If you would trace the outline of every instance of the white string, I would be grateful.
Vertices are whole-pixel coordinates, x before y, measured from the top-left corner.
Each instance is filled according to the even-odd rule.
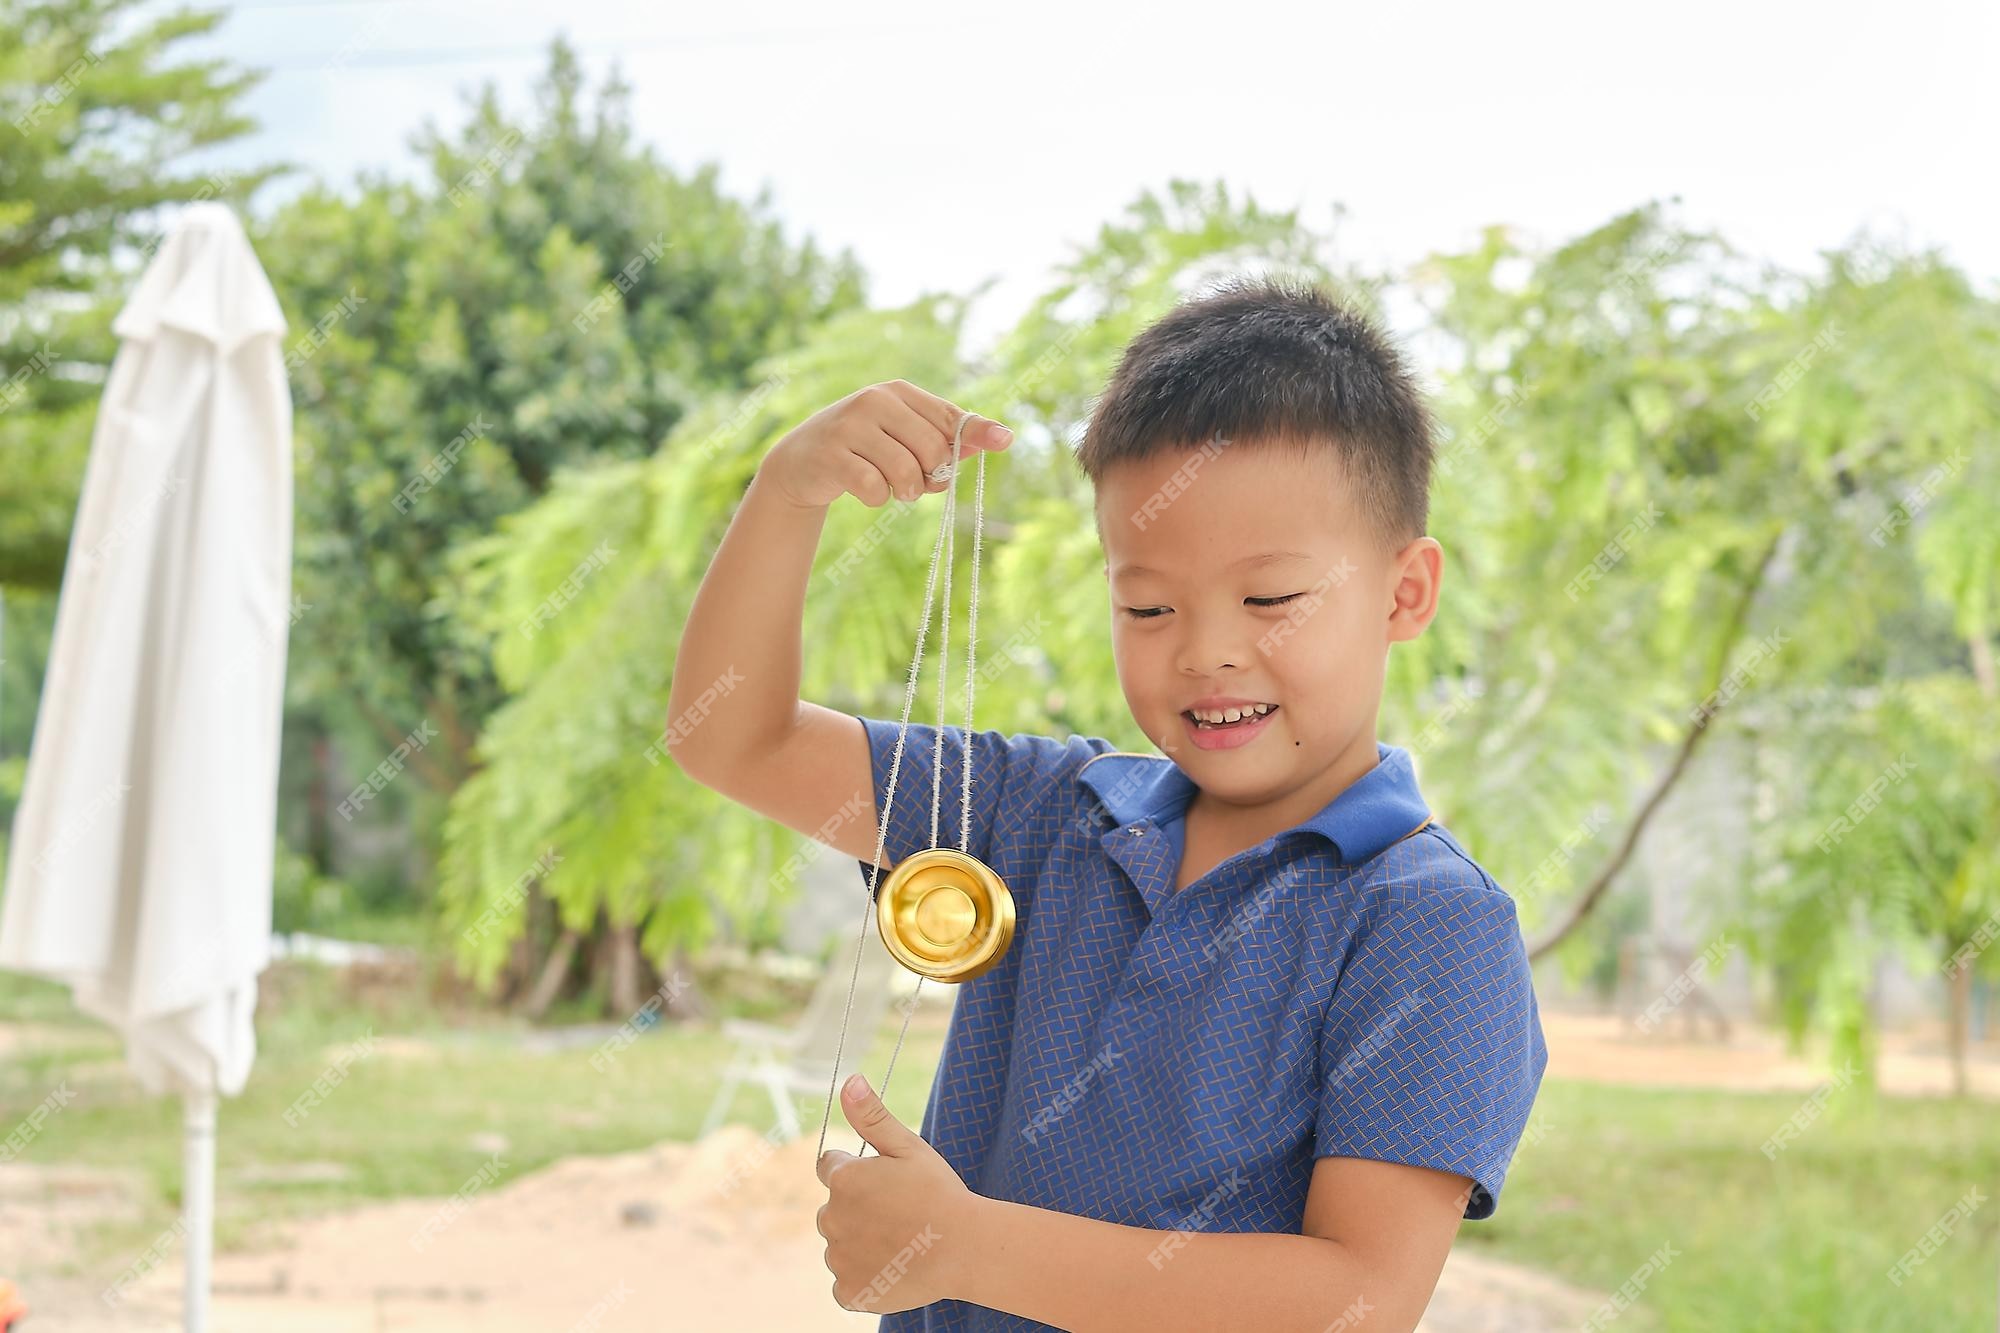
[[[944,714],[944,681],[949,662],[950,581],[959,464],[963,458],[963,432],[974,413],[963,413],[954,432],[952,460],[931,472],[931,480],[950,480],[927,579],[924,604],[884,795],[880,825],[837,1045],[815,1161],[823,1151],[840,1074],[840,1064],[870,918],[875,915],[880,868],[917,685],[940,567],[944,574],[944,604],[940,631],[938,721],[935,750],[930,846],[937,847],[941,809]],[[967,668],[960,840],[960,850],[970,854],[972,728],[974,691],[973,660],[978,592],[978,561],[981,547],[985,452],[980,452],[974,492],[973,557],[969,594]],[[925,978],[919,973],[878,1094],[884,1098]],[[869,1145],[864,1138],[857,1156],[866,1154]]]

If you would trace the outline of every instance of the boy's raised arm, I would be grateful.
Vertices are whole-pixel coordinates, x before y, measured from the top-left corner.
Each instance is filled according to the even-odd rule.
[[[949,482],[928,482],[927,475],[949,459],[960,408],[903,380],[866,387],[822,409],[783,437],[760,464],[703,578],[678,647],[668,708],[666,748],[683,771],[700,783],[866,863],[874,858],[877,823],[837,817],[857,797],[874,813],[873,779],[864,728],[853,716],[799,699],[804,594],[830,504],[842,494],[854,494],[871,508],[945,489]],[[965,429],[964,448],[1004,448],[1011,435],[1000,424],[975,416]]]

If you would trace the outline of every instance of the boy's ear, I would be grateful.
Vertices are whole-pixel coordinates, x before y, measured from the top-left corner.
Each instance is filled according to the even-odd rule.
[[[1388,636],[1391,642],[1413,640],[1421,634],[1435,616],[1438,608],[1442,565],[1442,548],[1434,538],[1422,536],[1414,539],[1393,556],[1390,562],[1390,597]]]

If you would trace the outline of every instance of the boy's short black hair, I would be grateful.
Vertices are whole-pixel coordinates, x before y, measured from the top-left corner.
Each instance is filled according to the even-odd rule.
[[[1431,413],[1402,354],[1368,318],[1314,283],[1281,277],[1233,277],[1179,305],[1135,336],[1095,406],[1076,457],[1094,487],[1111,465],[1201,447],[1218,437],[1240,443],[1290,442],[1297,448],[1329,450],[1341,460],[1363,515],[1392,546],[1425,533],[1434,445]]]

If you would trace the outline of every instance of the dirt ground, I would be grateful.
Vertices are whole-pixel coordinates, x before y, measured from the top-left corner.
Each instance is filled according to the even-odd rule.
[[[873,1329],[877,1318],[834,1305],[813,1216],[824,1194],[811,1169],[816,1135],[775,1146],[748,1128],[731,1125],[695,1144],[666,1143],[620,1156],[570,1158],[530,1175],[450,1200],[414,1199],[320,1216],[290,1228],[284,1248],[217,1256],[213,1284],[213,1333],[474,1333],[791,1330]],[[0,1168],[0,1252],[25,1282],[34,1312],[22,1332],[124,1333],[178,1328],[180,1273],[178,1241],[162,1246],[163,1261],[129,1285],[115,1310],[98,1300],[100,1284],[49,1278],[78,1228],[128,1209],[138,1182],[109,1173],[16,1166]],[[1775,1038],[1746,1030],[1724,1045],[1632,1036],[1612,1020],[1546,1015],[1553,1078],[1740,1088],[1812,1088],[1825,1078],[1822,1068],[1785,1058]],[[1574,1329],[1600,1299],[1548,1277],[1460,1251],[1451,1257],[1423,1328],[1435,1333]],[[1949,1073],[1934,1050],[1896,1048],[1883,1055],[1885,1081],[1898,1092],[1944,1088]],[[2000,1070],[1988,1063],[1975,1072],[1979,1091],[2000,1097]]]

